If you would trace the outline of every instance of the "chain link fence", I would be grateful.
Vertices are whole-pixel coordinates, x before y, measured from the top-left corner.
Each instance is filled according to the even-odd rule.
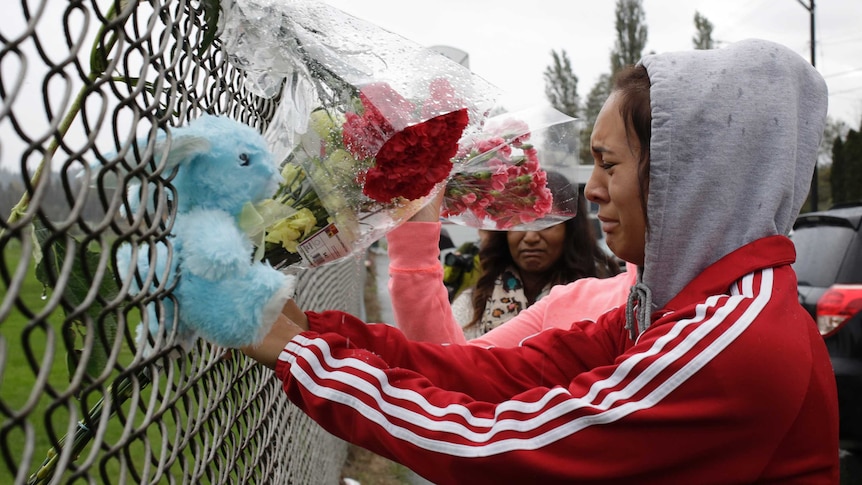
[[[164,331],[149,342],[154,348],[145,352],[134,333],[148,305],[172,301],[171,286],[163,283],[157,291],[129,295],[130,283],[116,277],[116,253],[121,244],[156,244],[168,238],[175,210],[167,201],[172,189],[169,173],[149,177],[145,169],[155,167],[152,153],[135,147],[135,139],[183,124],[205,112],[229,116],[264,132],[279,100],[259,98],[244,88],[243,73],[228,63],[218,40],[219,0],[9,0],[0,16],[0,186],[3,213],[0,219],[0,293],[0,483],[337,483],[347,452],[347,445],[321,429],[290,404],[272,373],[239,354],[199,342],[188,352],[181,352]],[[339,309],[361,315],[364,265],[357,259],[299,273],[297,301],[306,309]],[[158,203],[138,216],[126,213],[125,186],[133,180],[155,183]],[[130,152],[138,163],[112,188],[103,177],[94,189],[76,176],[88,165],[109,173]]]

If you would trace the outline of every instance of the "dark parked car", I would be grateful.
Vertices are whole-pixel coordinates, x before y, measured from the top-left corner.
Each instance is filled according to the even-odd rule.
[[[842,483],[859,483],[862,478],[862,229],[862,203],[834,207],[830,210],[801,214],[797,220],[791,237],[797,250],[797,261],[793,265],[798,277],[799,300],[815,319],[829,351],[835,373],[839,399],[840,436],[842,453]]]

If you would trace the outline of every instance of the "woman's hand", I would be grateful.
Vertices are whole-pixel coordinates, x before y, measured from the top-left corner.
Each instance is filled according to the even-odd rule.
[[[308,330],[308,319],[304,312],[301,310],[293,299],[289,299],[282,310],[282,314],[288,318],[292,322],[298,326],[303,330]]]
[[[289,341],[304,330],[283,314],[280,314],[269,332],[258,345],[245,347],[241,348],[241,352],[269,368],[274,369],[280,354]],[[307,327],[307,320],[303,313],[303,321]],[[293,307],[298,308],[294,302]]]
[[[431,199],[416,213],[408,220],[418,222],[439,222],[444,193],[444,189],[442,187],[435,196],[435,197]]]

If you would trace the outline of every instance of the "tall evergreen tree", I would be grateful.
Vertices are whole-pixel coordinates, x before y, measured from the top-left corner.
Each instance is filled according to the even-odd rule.
[[[641,0],[617,0],[615,13],[616,17],[615,26],[617,39],[610,55],[610,61],[611,73],[601,75],[586,98],[584,114],[585,125],[581,132],[581,148],[580,153],[581,163],[592,164],[589,142],[597,115],[610,93],[613,77],[623,67],[634,64],[641,59],[647,40],[647,27],[645,23],[645,15]]]
[[[862,131],[850,130],[844,142],[843,152],[845,167],[844,174],[845,202],[853,202],[862,201]]]
[[[818,207],[828,207],[835,203],[846,201],[846,196],[843,190],[839,185],[843,183],[840,178],[845,176],[843,152],[843,137],[847,136],[850,127],[842,120],[828,117],[826,125],[817,156],[818,164],[817,174],[818,178]],[[811,208],[810,196],[804,207]],[[833,171],[833,163],[837,165]]]
[[[561,112],[573,118],[578,118],[581,111],[580,100],[577,90],[578,79],[572,69],[570,60],[566,51],[562,50],[558,53],[552,49],[552,64],[547,67],[544,73],[545,85],[545,94],[552,106]],[[553,163],[559,164],[561,169],[570,161],[566,160],[571,157],[576,157],[579,152],[579,137],[574,125],[570,122],[550,127],[548,134],[554,145],[565,143],[565,149],[551,156]]]
[[[647,40],[647,27],[645,23],[645,15],[642,4],[642,0],[617,0],[615,13],[616,17],[615,26],[617,37],[614,48],[611,54],[611,78],[623,67],[634,64],[642,57]]]
[[[566,51],[562,50],[558,53],[552,49],[552,64],[546,67],[544,74],[546,97],[554,108],[572,117],[578,117],[580,113],[580,98],[577,91],[578,85],[578,79],[572,69],[570,60]]]
[[[839,137],[834,140],[832,148],[832,159],[830,175],[830,183],[832,199],[833,203],[839,203],[845,201],[846,197],[843,180],[844,171],[843,140]]]
[[[828,208],[833,204],[833,200],[831,184],[831,165],[818,166],[818,210],[821,208]],[[810,206],[810,200],[808,200],[809,204]],[[804,204],[803,207],[807,207]]]
[[[584,108],[584,112],[585,124],[581,132],[580,139],[581,140],[579,156],[582,164],[592,164],[593,162],[590,147],[590,139],[595,121],[605,101],[609,96],[612,85],[610,74],[604,73],[599,78],[587,96]]]
[[[712,37],[713,25],[707,18],[696,11],[694,17],[694,19],[696,34],[692,39],[694,49],[699,50],[706,50],[715,48]]]
[[[833,143],[831,173],[830,178],[833,200],[835,204],[850,202],[862,201],[862,131],[850,129],[847,133],[845,138],[837,137]]]
[[[833,151],[833,144],[836,139],[846,137],[850,128],[846,122],[840,119],[836,119],[828,116],[821,144],[818,149],[818,164],[822,166],[830,164]]]

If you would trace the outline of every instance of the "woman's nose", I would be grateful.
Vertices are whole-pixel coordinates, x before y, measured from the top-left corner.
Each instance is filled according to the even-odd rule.
[[[596,165],[593,170],[593,171],[585,186],[584,191],[585,198],[591,202],[598,204],[607,200],[606,191],[599,181],[601,175],[595,171],[602,169]]]
[[[535,243],[541,241],[541,235],[540,231],[525,231],[523,238],[524,243]]]

